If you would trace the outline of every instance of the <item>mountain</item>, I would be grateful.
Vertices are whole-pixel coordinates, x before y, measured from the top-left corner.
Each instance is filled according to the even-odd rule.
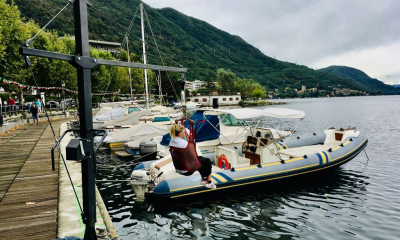
[[[164,65],[173,66],[182,65],[188,69],[186,76],[189,80],[197,79],[207,81],[215,81],[217,69],[222,68],[229,69],[241,78],[253,79],[270,89],[289,87],[300,89],[303,84],[308,88],[328,89],[338,85],[347,88],[363,91],[375,91],[363,83],[346,77],[321,71],[317,71],[307,67],[287,62],[280,61],[265,55],[258,49],[249,44],[239,37],[223,31],[203,21],[185,15],[171,8],[155,9],[145,4],[145,15],[151,25],[151,30],[146,23],[146,35],[148,63],[153,64],[162,64],[156,46],[163,52]],[[126,30],[118,27],[116,23],[128,28],[132,19],[134,20],[129,37],[130,51],[138,55],[142,54],[141,42],[140,15],[138,11],[140,0],[120,0],[116,1],[102,0],[91,0],[92,7],[88,7],[89,15],[89,39],[96,40],[122,42]],[[32,19],[37,22],[40,26],[44,26],[61,8],[67,4],[67,0],[13,0],[23,15],[27,20]],[[65,34],[74,35],[72,6],[69,6],[64,12],[57,17],[55,21],[48,25],[47,29],[56,30],[61,36]],[[157,44],[153,41],[153,35],[156,40]]]
[[[329,66],[331,67],[324,68],[319,70],[319,71],[337,75],[340,76],[351,79],[361,84],[374,91],[381,91],[383,95],[384,94],[398,94],[400,93],[400,89],[396,89],[396,87],[389,85],[387,85],[380,81],[376,79],[369,77],[367,74],[360,70],[353,68],[345,66]]]

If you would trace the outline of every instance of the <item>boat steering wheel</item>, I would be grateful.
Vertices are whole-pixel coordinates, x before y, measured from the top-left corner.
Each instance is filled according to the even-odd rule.
[[[242,151],[243,153],[247,151],[249,148],[249,146],[247,142],[244,142],[242,146]]]

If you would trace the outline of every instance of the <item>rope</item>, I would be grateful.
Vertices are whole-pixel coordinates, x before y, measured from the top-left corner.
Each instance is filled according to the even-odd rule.
[[[44,29],[60,14],[61,14],[62,11],[70,4],[71,4],[71,1],[70,1],[54,16],[42,29],[41,28],[39,32],[30,39],[27,42],[28,46]]]
[[[96,8],[92,3],[90,7],[92,8],[105,18],[110,21],[116,25],[120,28],[127,31],[127,32],[131,34],[138,39],[143,43],[143,42],[147,45],[151,47],[155,48],[153,45],[149,44],[145,41],[144,41],[138,36],[134,33],[119,23],[117,22],[106,14],[97,8]],[[169,57],[165,54],[161,52],[160,53],[162,54],[167,58],[179,66],[183,66],[171,58]]]
[[[138,7],[136,11],[129,27],[127,28],[123,26],[117,22],[97,8],[95,6],[91,5],[92,8],[108,20],[112,22],[119,27],[125,30],[126,30],[126,32],[125,36],[127,36],[129,32],[131,34],[138,39],[143,43],[143,42],[148,46],[156,48],[161,60],[163,65],[165,65],[164,59],[163,59],[162,55],[163,55],[170,60],[179,66],[183,66],[170,58],[160,51],[156,42],[155,39],[151,26],[150,26],[146,11],[144,11],[153,39],[155,43],[156,47],[155,47],[143,40],[138,36],[131,31],[131,28],[133,24],[133,21],[137,13],[138,9]],[[170,77],[168,72],[167,71],[167,76],[172,87],[173,91],[179,102],[180,102],[180,98],[175,89],[174,85],[173,85]],[[108,85],[106,90],[108,89],[110,82],[111,84],[111,79]],[[125,37],[123,42],[125,43]],[[103,95],[102,100],[104,97]]]
[[[163,65],[165,64],[163,59],[161,55],[161,51],[159,49],[152,30],[149,19],[148,18],[147,13],[144,9],[144,14],[147,20],[147,21],[150,31],[152,35],[153,40],[156,46],[156,48],[158,52]],[[167,76],[172,87],[174,93],[178,100],[178,102],[182,102],[180,100],[180,98],[177,93],[168,73],[167,71]],[[160,83],[161,85],[161,81],[160,79]]]
[[[369,162],[369,158],[366,152],[365,148],[363,149],[365,154],[367,158],[367,162],[365,163],[364,168],[362,171],[363,173],[365,171],[367,166]]]
[[[133,16],[130,24],[128,28],[129,32],[132,27],[135,17],[139,9],[139,5],[136,10],[134,15]],[[107,85],[105,92],[109,89],[108,88],[111,83],[111,81],[117,69],[118,68],[114,68],[114,70],[110,78],[110,80],[108,84]],[[121,48],[124,48],[126,43],[126,38],[124,37],[122,42],[121,44]],[[106,93],[104,93],[102,97],[101,102],[103,101],[105,94]],[[127,33],[126,31],[125,36],[127,36],[128,32]],[[127,56],[128,58],[131,56]],[[120,54],[121,56],[121,53]],[[132,99],[131,100],[132,102]]]

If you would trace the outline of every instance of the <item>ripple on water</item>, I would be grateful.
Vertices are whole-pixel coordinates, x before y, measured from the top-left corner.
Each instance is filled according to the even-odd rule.
[[[246,195],[224,195],[218,200],[201,199],[195,202],[173,204],[169,207],[151,209],[150,204],[134,201],[135,195],[128,182],[98,182],[97,184],[108,210],[121,239],[296,239],[400,239],[399,223],[400,219],[400,195],[398,171],[400,163],[397,158],[400,154],[400,138],[397,134],[400,130],[400,104],[390,104],[394,101],[400,103],[400,97],[388,97],[317,99],[291,100],[287,107],[306,111],[307,115],[302,124],[306,128],[299,131],[299,135],[317,132],[333,126],[340,127],[355,126],[369,138],[369,143],[366,149],[369,158],[362,152],[350,162],[332,171],[287,182],[283,185],[275,183],[260,187],[255,190],[248,190]],[[129,179],[132,168],[138,163],[126,162],[103,151],[98,154],[99,168],[97,179]]]

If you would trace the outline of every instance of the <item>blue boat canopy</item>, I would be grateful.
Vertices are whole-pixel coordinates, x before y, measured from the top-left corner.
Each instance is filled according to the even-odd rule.
[[[220,129],[218,115],[206,115],[206,121],[203,112],[205,111],[196,111],[191,118],[195,123],[193,127],[196,128],[196,124],[198,124],[196,135],[196,142],[202,142],[204,141],[218,139],[220,135]],[[164,146],[168,146],[170,141],[171,141],[171,137],[170,134],[165,134],[167,135],[163,135],[163,140],[159,143]],[[189,129],[190,128],[188,120],[186,123],[185,121],[185,127]],[[205,122],[200,122],[198,121],[203,121],[201,120],[205,120]]]

